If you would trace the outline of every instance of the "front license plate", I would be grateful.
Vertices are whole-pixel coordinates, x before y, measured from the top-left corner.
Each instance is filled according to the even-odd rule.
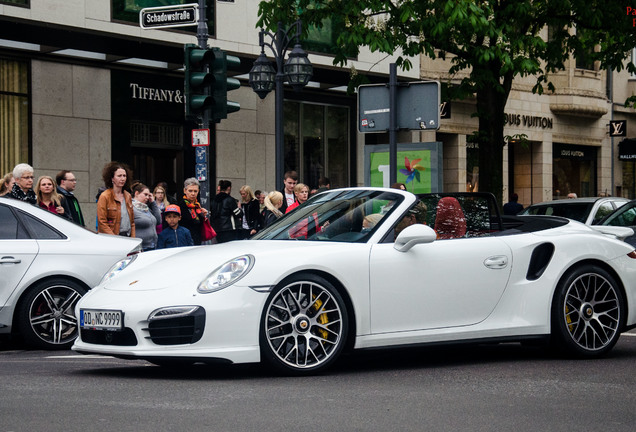
[[[123,328],[123,315],[122,311],[114,310],[89,310],[80,310],[80,328],[87,330],[100,330],[121,331]]]

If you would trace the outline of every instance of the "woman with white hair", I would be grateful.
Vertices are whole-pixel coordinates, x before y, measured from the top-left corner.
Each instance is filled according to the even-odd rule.
[[[15,166],[13,171],[13,175],[15,182],[11,191],[7,196],[16,199],[35,205],[37,204],[37,198],[33,189],[34,179],[34,171],[32,167],[24,162]]]
[[[202,225],[207,217],[207,210],[201,206],[197,199],[200,191],[200,183],[195,177],[184,180],[184,194],[178,204],[181,210],[181,219],[179,225],[189,229],[195,246],[203,244],[201,235]]]

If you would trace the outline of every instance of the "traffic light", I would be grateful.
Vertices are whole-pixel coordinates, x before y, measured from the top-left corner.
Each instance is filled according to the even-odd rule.
[[[240,110],[240,106],[237,102],[227,101],[227,92],[240,87],[240,82],[236,79],[227,77],[228,65],[231,69],[240,67],[240,58],[229,55],[219,48],[203,49],[193,44],[186,44],[184,61],[185,71],[185,94],[186,98],[185,113],[187,119],[196,120],[201,117],[206,110],[210,110],[210,119],[216,122],[226,118],[228,113],[232,113]]]
[[[211,88],[211,93],[214,103],[211,117],[217,122],[226,118],[228,113],[232,113],[240,110],[240,103],[227,100],[227,92],[236,89],[240,88],[240,82],[236,79],[227,77],[228,66],[232,69],[240,67],[240,58],[229,55],[224,51],[218,48],[212,48],[214,60],[211,63],[211,73],[213,77]]]
[[[193,44],[186,44],[184,58],[185,74],[184,91],[186,99],[185,108],[185,115],[187,119],[196,120],[201,117],[204,111],[210,108],[214,105],[214,101],[210,94],[210,85],[215,79],[209,71],[209,64],[214,58],[214,54],[211,50],[198,48],[198,46]]]

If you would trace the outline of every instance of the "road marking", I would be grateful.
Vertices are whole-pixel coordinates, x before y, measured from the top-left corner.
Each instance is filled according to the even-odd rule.
[[[67,358],[71,359],[78,358],[88,358],[92,359],[99,358],[114,358],[116,357],[101,355],[88,355],[79,354],[75,355],[53,355],[45,357],[46,358]]]

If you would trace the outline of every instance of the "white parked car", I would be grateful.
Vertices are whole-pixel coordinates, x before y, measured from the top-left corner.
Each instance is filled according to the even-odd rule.
[[[14,199],[0,198],[0,334],[18,334],[30,346],[43,349],[69,349],[78,333],[74,309],[76,303],[89,289],[98,284],[102,277],[114,263],[127,256],[140,251],[140,240],[94,233],[59,216],[35,206]]]
[[[521,211],[519,215],[547,215],[564,217],[590,225],[597,224],[602,219],[617,209],[629,202],[629,199],[618,197],[590,197],[586,198],[562,199],[533,204]]]
[[[346,349],[415,345],[444,342],[543,340],[581,357],[597,357],[612,349],[620,334],[636,324],[636,253],[630,245],[566,218],[533,216],[519,217],[515,226],[504,229],[492,194],[429,195],[418,197],[402,190],[373,188],[348,188],[321,193],[249,240],[206,246],[161,250],[132,256],[120,261],[98,286],[77,303],[80,335],[72,348],[79,352],[148,360],[159,365],[177,362],[265,362],[289,374],[315,373],[329,366]],[[634,231],[616,226],[611,235],[628,236]]]

